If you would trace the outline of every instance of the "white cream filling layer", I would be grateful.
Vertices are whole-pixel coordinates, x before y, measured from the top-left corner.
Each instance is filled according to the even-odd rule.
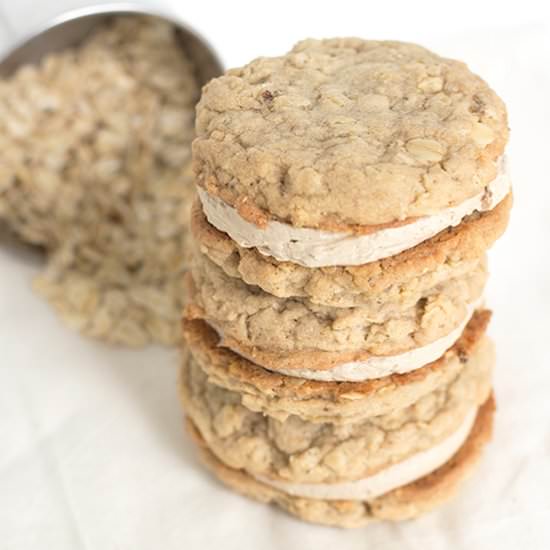
[[[366,478],[355,481],[340,483],[296,483],[272,480],[262,476],[253,476],[259,481],[293,496],[315,499],[330,500],[350,500],[369,501],[388,492],[417,480],[429,474],[447,462],[457,452],[467,439],[475,420],[477,413],[477,408],[470,411],[458,429],[450,436],[442,442],[424,451],[418,453],[377,473]]]
[[[347,381],[356,382],[375,379],[394,374],[404,374],[422,367],[440,358],[460,337],[465,327],[471,318],[473,313],[483,303],[483,296],[468,306],[467,313],[463,321],[449,334],[427,345],[413,349],[401,354],[390,356],[373,356],[363,361],[345,363],[326,370],[304,369],[277,369],[277,372],[290,376],[313,380],[328,381]]]
[[[226,233],[241,246],[247,248],[255,247],[264,255],[271,256],[280,261],[288,261],[310,268],[342,265],[351,266],[364,264],[395,255],[416,245],[432,237],[446,228],[458,225],[464,217],[476,211],[487,211],[493,209],[509,192],[511,185],[503,156],[498,162],[499,174],[482,192],[457,206],[448,208],[436,214],[424,217],[402,226],[382,229],[366,235],[358,235],[341,232],[331,232],[308,228],[300,228],[276,221],[270,221],[265,228],[260,228],[241,217],[236,209],[199,187],[198,191],[205,215],[210,223],[219,230]]]

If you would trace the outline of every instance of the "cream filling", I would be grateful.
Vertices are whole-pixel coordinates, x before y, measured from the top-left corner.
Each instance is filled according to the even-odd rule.
[[[349,362],[325,370],[305,369],[277,369],[277,372],[290,376],[313,380],[328,381],[347,381],[356,382],[380,378],[394,374],[404,374],[422,367],[440,358],[460,337],[475,310],[483,304],[483,297],[480,298],[467,306],[467,312],[463,321],[452,331],[447,335],[431,343],[397,355],[387,356],[373,356],[363,361]]]
[[[350,500],[369,501],[388,492],[417,480],[429,474],[447,462],[460,448],[466,440],[473,426],[477,413],[477,407],[468,412],[460,427],[450,436],[440,443],[424,451],[418,453],[377,473],[365,478],[355,481],[339,483],[296,483],[274,480],[261,476],[253,476],[259,481],[296,497],[327,500]]]
[[[504,158],[498,160],[499,175],[485,187],[484,191],[456,206],[445,209],[437,214],[426,216],[405,225],[379,230],[367,235],[358,235],[341,232],[331,232],[308,228],[301,228],[276,221],[270,221],[265,228],[260,228],[241,217],[236,209],[199,187],[198,191],[205,215],[210,223],[219,230],[226,233],[243,248],[257,248],[262,254],[273,257],[279,261],[288,261],[310,268],[342,265],[351,266],[364,264],[395,255],[416,245],[432,237],[446,228],[458,225],[464,217],[476,211],[487,211],[493,209],[509,192],[511,185]]]

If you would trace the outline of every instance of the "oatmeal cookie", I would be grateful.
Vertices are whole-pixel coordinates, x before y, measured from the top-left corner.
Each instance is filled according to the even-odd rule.
[[[346,38],[301,41],[286,56],[256,59],[244,67],[231,70],[206,85],[197,109],[197,137],[192,147],[197,184],[239,210],[243,216],[261,225],[272,219],[300,227],[320,228],[335,231],[363,231],[365,226],[385,226],[433,214],[479,194],[497,175],[496,160],[502,155],[508,135],[505,105],[483,80],[469,71],[466,64],[439,56],[416,44]]]
[[[357,480],[370,476],[442,442],[457,430],[470,412],[486,400],[490,392],[492,365],[489,361],[481,366],[470,362],[452,379],[408,406],[350,424],[312,423],[293,415],[282,421],[265,414],[249,410],[242,402],[241,394],[215,385],[197,363],[191,359],[184,363],[181,378],[181,395],[185,410],[214,454],[227,465],[233,468],[246,470],[250,474],[284,482],[303,483],[334,483]]]
[[[314,304],[303,298],[285,299],[275,297],[234,277],[230,277],[204,255],[195,253],[192,260],[187,318],[203,318],[222,335],[224,344],[266,368],[277,362],[285,368],[300,368],[313,352],[319,368],[332,366],[340,353],[342,362],[352,356],[356,359],[362,355],[396,355],[434,342],[450,333],[471,315],[471,306],[481,298],[487,276],[484,262],[478,264],[472,272],[444,282],[425,292],[415,301],[401,303],[373,300],[367,304],[351,308],[336,308]]]
[[[413,518],[430,511],[452,498],[474,470],[481,457],[482,452],[491,437],[495,405],[494,398],[490,397],[479,410],[473,427],[466,441],[454,456],[442,466],[430,474],[415,481],[369,501],[339,500],[318,500],[292,496],[280,490],[258,481],[243,470],[228,467],[213,454],[191,420],[187,421],[189,432],[199,448],[202,459],[206,465],[222,482],[243,495],[264,503],[272,503],[303,520],[315,523],[346,528],[354,528],[363,526],[375,520],[399,521]]]

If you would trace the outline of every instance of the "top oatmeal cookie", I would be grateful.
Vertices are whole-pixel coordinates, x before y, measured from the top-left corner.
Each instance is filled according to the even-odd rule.
[[[286,56],[257,59],[244,67],[231,70],[206,85],[197,108],[197,137],[193,144],[194,168],[199,185],[238,209],[242,216],[260,226],[273,219],[299,226],[332,230],[365,231],[357,227],[393,224],[432,214],[479,194],[497,174],[496,159],[502,155],[508,135],[505,105],[481,78],[471,73],[464,63],[440,57],[418,45],[389,41],[368,41],[352,38],[301,41]]]

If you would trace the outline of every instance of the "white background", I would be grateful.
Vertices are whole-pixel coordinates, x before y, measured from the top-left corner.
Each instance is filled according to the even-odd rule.
[[[503,549],[547,550],[550,546],[550,181],[547,168],[550,155],[550,21],[543,2],[356,1],[314,2],[277,0],[173,2],[156,3],[173,7],[183,19],[199,30],[215,45],[226,65],[242,64],[256,56],[282,53],[300,38],[350,35],[417,41],[443,54],[464,59],[500,93],[509,106],[512,137],[509,152],[515,191],[515,206],[509,231],[493,250],[488,300],[495,312],[491,331],[498,344],[498,366],[495,383],[499,407],[495,435],[479,471],[453,503],[415,522],[396,525],[381,524],[351,532],[303,524],[272,508],[252,503],[222,488],[202,469],[184,433],[176,389],[178,352],[156,348],[139,352],[110,348],[82,338],[64,327],[45,303],[31,293],[30,284],[41,260],[0,240],[0,549],[107,550],[309,549]],[[85,2],[22,0],[0,0],[0,45],[4,48],[57,11]]]

